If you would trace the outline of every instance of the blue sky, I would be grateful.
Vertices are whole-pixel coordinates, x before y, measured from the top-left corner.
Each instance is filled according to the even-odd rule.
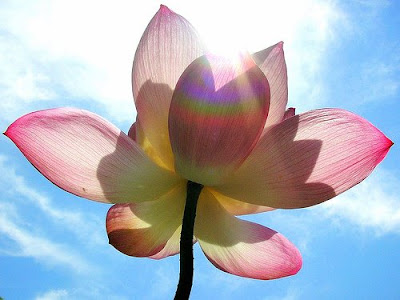
[[[171,1],[164,1],[171,9],[184,16],[196,27],[209,46],[217,51],[241,47],[255,52],[283,39],[289,74],[289,105],[296,107],[298,113],[321,107],[338,107],[350,110],[366,118],[385,133],[395,144],[386,158],[369,178],[351,190],[319,206],[298,210],[282,210],[245,217],[281,232],[297,245],[303,256],[303,268],[297,275],[273,281],[258,281],[233,276],[219,271],[209,263],[197,245],[195,249],[195,273],[192,299],[400,299],[399,275],[400,265],[400,170],[399,159],[400,123],[398,119],[400,102],[400,1],[357,0],[345,1],[256,1]],[[0,5],[0,126],[4,131],[10,123],[23,114],[40,109],[65,106],[73,106],[90,110],[108,119],[126,132],[136,115],[131,94],[130,75],[134,51],[147,24],[158,9],[160,3],[152,0],[139,3],[131,1],[61,1],[39,0],[35,1],[1,0]],[[60,190],[40,175],[6,137],[1,136],[0,146],[0,295],[5,299],[172,299],[178,276],[178,256],[157,261],[124,256],[109,245],[105,229],[105,217],[109,206],[79,198]]]

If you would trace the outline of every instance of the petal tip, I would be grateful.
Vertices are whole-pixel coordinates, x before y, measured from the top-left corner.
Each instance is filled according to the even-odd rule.
[[[166,15],[168,15],[169,14],[173,12],[165,5],[163,4],[160,4],[159,14],[160,13]]]
[[[391,148],[394,144],[394,142],[387,138],[388,142],[388,149]]]
[[[7,128],[7,129],[4,133],[3,131],[3,135],[4,135],[9,138],[10,138],[9,135],[9,128]]]
[[[283,50],[284,43],[285,42],[281,41],[275,45],[275,50],[274,48],[275,53],[276,53],[281,56],[284,56],[284,48]]]
[[[285,112],[283,118],[283,120],[285,120],[291,117],[295,116],[296,113],[295,108],[291,107],[289,107]]]
[[[20,126],[21,121],[23,121],[31,114],[27,114],[27,115],[21,117],[16,120],[11,124],[8,127],[4,133],[3,131],[3,134],[16,144],[16,131],[18,131],[19,124]]]
[[[390,149],[394,144],[394,142],[388,138],[382,133],[383,137],[382,139],[381,146],[380,156],[378,157],[376,165],[380,163],[386,156]]]
[[[132,140],[137,141],[137,133],[136,122],[132,124],[128,132],[128,135]]]

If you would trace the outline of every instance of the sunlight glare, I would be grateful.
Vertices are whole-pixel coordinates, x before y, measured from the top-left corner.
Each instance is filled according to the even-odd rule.
[[[214,35],[215,36],[208,36],[205,38],[207,50],[215,55],[224,57],[231,60],[237,60],[242,54],[250,52],[245,46],[245,45],[236,39],[232,39],[228,36],[223,37]]]

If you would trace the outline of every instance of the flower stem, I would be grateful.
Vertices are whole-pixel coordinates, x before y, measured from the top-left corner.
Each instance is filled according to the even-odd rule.
[[[179,281],[174,300],[184,300],[188,299],[191,291],[193,278],[193,238],[195,218],[198,199],[203,186],[203,185],[190,181],[187,182],[187,193],[182,225],[180,244],[180,270]]]

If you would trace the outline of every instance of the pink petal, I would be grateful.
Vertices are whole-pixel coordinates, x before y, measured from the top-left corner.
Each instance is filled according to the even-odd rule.
[[[302,263],[301,255],[294,245],[282,235],[270,229],[257,224],[239,219],[231,215],[219,205],[215,198],[205,188],[200,197],[198,205],[198,212],[195,225],[195,234],[199,242],[202,249],[209,260],[218,268],[226,272],[239,276],[260,279],[273,279],[287,276],[295,274],[300,270]]]
[[[267,127],[281,122],[284,115],[288,99],[287,72],[283,48],[283,42],[281,42],[268,48],[253,54],[252,56],[254,60],[267,77],[270,87],[271,95],[269,115],[265,125]]]
[[[164,249],[171,238],[175,241],[175,233],[181,225],[186,195],[185,184],[180,184],[175,188],[158,200],[141,203],[121,204],[117,204],[111,207],[107,214],[106,225],[110,243],[118,250],[127,255],[139,257],[148,257],[157,254],[160,259],[162,253],[164,257],[174,254],[175,245],[168,245],[167,250]],[[179,251],[179,238],[178,240],[178,253]],[[165,252],[160,253],[163,249]]]
[[[136,122],[132,124],[128,132],[128,136],[132,139],[137,142],[136,139],[137,139],[136,137],[137,135],[136,130],[137,132],[137,127],[136,129],[137,125]]]
[[[219,192],[239,200],[258,205],[264,205],[279,208],[297,208],[311,206],[327,200],[345,191],[365,179],[385,156],[393,143],[383,135],[380,131],[367,121],[347,111],[336,109],[321,109],[294,116],[273,127],[264,134],[252,153],[232,177],[222,185],[214,188]]]
[[[241,164],[251,151],[258,139],[263,129],[268,112],[269,102],[269,87],[266,78],[249,56],[243,56],[234,64],[229,60],[213,56],[203,56],[196,60],[185,70],[177,84],[171,104],[169,115],[169,131],[173,152],[175,156],[175,168],[183,177],[205,185],[214,185],[219,182]]]
[[[295,108],[291,107],[287,109],[284,114],[282,121],[294,116],[295,114]]]
[[[116,203],[155,200],[177,183],[178,177],[172,173],[159,167],[150,160],[135,142],[113,125],[95,114],[86,111],[70,108],[59,108],[34,112],[20,118],[11,125],[5,133],[16,145],[26,157],[42,174],[59,187],[78,196],[97,201]]]
[[[146,137],[156,153],[170,169],[173,169],[174,162],[169,141],[168,128],[168,113],[173,91],[180,76],[189,64],[198,57],[203,54],[203,50],[200,39],[191,24],[184,18],[170,10],[165,6],[161,5],[160,9],[150,22],[145,31],[141,39],[136,52],[133,65],[132,78],[134,97],[139,119]]]
[[[271,211],[275,209],[267,206],[260,206],[240,201],[226,196],[210,188],[207,188],[218,201],[226,211],[232,215],[241,215],[252,214]]]

